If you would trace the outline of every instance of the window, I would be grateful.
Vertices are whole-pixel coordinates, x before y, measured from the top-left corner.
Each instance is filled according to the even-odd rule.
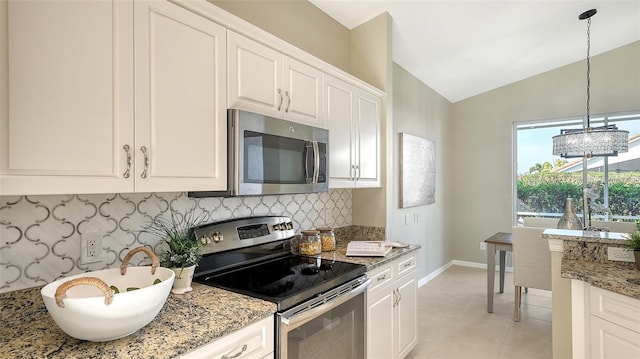
[[[598,198],[589,202],[591,218],[599,220],[634,221],[640,220],[640,113],[632,113],[591,117],[590,122],[593,127],[612,124],[629,132],[629,151],[616,156],[604,157],[566,159],[552,155],[552,137],[560,133],[560,129],[583,128],[583,118],[523,123],[515,124],[516,192],[515,217],[544,217],[559,218],[564,212],[565,198],[573,197],[579,217],[583,212],[583,188],[585,184]],[[586,176],[582,175],[585,162],[587,170]]]

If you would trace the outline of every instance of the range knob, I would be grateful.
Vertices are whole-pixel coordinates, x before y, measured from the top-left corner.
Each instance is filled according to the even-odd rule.
[[[204,245],[210,244],[212,243],[212,239],[211,235],[207,234],[205,234],[201,236],[200,239],[201,244]]]
[[[220,232],[216,232],[212,234],[212,236],[213,242],[217,243],[223,241],[223,236]]]

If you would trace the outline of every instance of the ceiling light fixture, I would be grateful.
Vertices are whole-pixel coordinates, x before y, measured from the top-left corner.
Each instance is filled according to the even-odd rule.
[[[617,156],[619,153],[628,152],[628,138],[629,132],[624,130],[618,130],[615,125],[607,125],[599,127],[590,127],[590,33],[591,17],[597,13],[597,9],[591,9],[586,11],[579,15],[580,20],[587,20],[587,78],[586,125],[581,129],[562,129],[559,135],[553,136],[553,155],[558,155],[564,158],[568,158],[585,157],[589,158],[597,156]]]

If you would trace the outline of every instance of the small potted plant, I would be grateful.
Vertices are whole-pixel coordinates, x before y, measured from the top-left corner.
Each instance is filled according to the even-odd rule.
[[[633,251],[635,260],[635,266],[636,270],[640,271],[640,231],[635,231],[637,232],[633,232],[629,238],[625,243],[626,249],[630,251]]]
[[[195,236],[193,228],[203,222],[205,215],[195,216],[192,210],[183,215],[171,210],[169,219],[162,216],[155,217],[149,225],[145,228],[145,232],[150,233],[162,239],[166,244],[168,248],[160,252],[159,257],[162,266],[172,269],[175,273],[175,280],[173,286],[172,293],[177,294],[182,294],[192,290],[191,286],[194,270],[202,256],[199,242]]]

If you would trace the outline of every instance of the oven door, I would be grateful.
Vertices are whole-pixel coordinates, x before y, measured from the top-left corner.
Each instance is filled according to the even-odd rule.
[[[327,161],[328,147],[328,130],[309,126],[238,110],[230,110],[231,123],[235,145],[236,171],[236,177],[234,183],[234,195],[251,195],[324,192],[328,191]]]
[[[276,343],[276,357],[282,359],[364,359],[366,347],[366,288],[371,282],[365,275],[350,282],[335,288],[323,294],[286,311],[278,314],[276,326],[278,339]]]

